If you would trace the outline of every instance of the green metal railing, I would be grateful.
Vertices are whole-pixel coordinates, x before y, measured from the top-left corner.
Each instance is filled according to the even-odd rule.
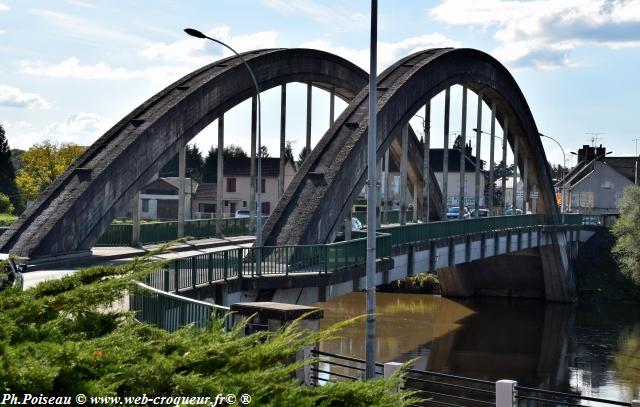
[[[433,239],[500,230],[504,230],[516,228],[530,227],[544,224],[544,215],[521,215],[494,217],[490,217],[423,223],[414,223],[403,226],[392,226],[379,229],[379,231],[390,234],[393,248],[405,244],[426,241]]]
[[[178,221],[169,221],[167,222],[160,222],[142,223],[140,226],[140,243],[144,245],[148,244],[168,242],[177,239]],[[132,243],[132,224],[127,223],[123,224],[111,224],[97,242],[95,246],[130,246]],[[204,220],[185,220],[185,236],[189,236],[197,239],[202,238],[207,238],[216,236],[216,219],[206,219]],[[224,236],[236,236],[249,234],[249,230],[250,218],[227,218],[221,220],[221,231]]]
[[[382,216],[381,220],[383,220],[387,223],[391,224],[395,223],[399,223],[400,215],[400,210],[392,210],[390,211],[382,211],[381,217]],[[360,211],[356,212],[352,212],[352,216],[358,219],[363,225],[367,225],[367,218],[366,211]],[[405,216],[406,223],[413,220],[413,211],[407,210]]]
[[[230,323],[229,308],[180,296],[159,290],[139,282],[140,289],[130,294],[129,309],[135,312],[135,318],[139,321],[148,323],[172,332],[185,325],[192,324],[197,327],[205,327],[209,326],[212,316],[226,318],[225,326],[228,330]]]
[[[328,244],[291,246],[273,246],[237,248],[203,254],[174,260],[149,275],[144,283],[156,289],[168,292],[191,288],[217,281],[225,281],[229,279],[247,277],[255,277],[263,275],[283,275],[307,273],[326,274],[365,264],[366,256],[366,239],[356,239],[348,241]],[[377,258],[387,257],[391,255],[391,235],[380,232],[377,237]],[[261,260],[260,275],[256,267],[257,258]]]

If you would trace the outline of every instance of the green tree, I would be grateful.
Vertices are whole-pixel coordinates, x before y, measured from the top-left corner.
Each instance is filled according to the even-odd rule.
[[[267,146],[263,145],[260,147],[259,156],[262,158],[269,158],[270,155],[269,154]]]
[[[236,157],[244,158],[248,157],[248,154],[241,147],[237,145],[232,144],[224,148],[223,155],[225,158],[228,157]]]
[[[40,194],[44,190],[55,181],[58,176],[67,169],[84,150],[84,147],[71,143],[55,143],[48,140],[33,146],[23,154],[21,159],[22,163],[16,178],[16,182],[21,195],[30,200],[36,199]]]
[[[209,150],[204,160],[203,173],[203,182],[214,183],[217,181],[217,156],[218,148],[212,146]],[[246,152],[241,147],[232,144],[224,148],[223,153],[223,158],[236,157],[247,158],[248,156]]]
[[[14,288],[0,292],[0,382],[5,393],[54,395],[119,396],[139,396],[144,393],[156,396],[215,396],[222,389],[230,393],[251,395],[252,406],[407,406],[417,402],[407,392],[391,390],[399,385],[399,380],[346,381],[324,386],[300,386],[292,376],[299,365],[291,363],[297,353],[307,346],[336,335],[345,323],[323,332],[303,331],[297,324],[272,332],[260,332],[245,336],[240,335],[244,327],[240,325],[230,332],[223,331],[222,320],[213,320],[209,328],[187,326],[175,332],[168,332],[134,320],[133,315],[113,308],[112,303],[137,288],[133,283],[159,266],[144,259],[119,266],[97,266],[57,280],[46,281],[31,289],[20,291]]]
[[[514,165],[512,164],[506,166],[503,160],[494,165],[494,178],[499,185],[501,185],[501,178],[504,176],[508,178],[514,176]]]
[[[12,153],[6,137],[4,128],[0,122],[0,194],[3,194],[7,197],[15,197],[11,200],[17,203],[17,190],[15,169],[12,160]],[[0,212],[9,212],[6,210],[0,210]],[[14,205],[10,203],[12,208]]]
[[[10,214],[14,212],[14,207],[8,196],[3,193],[0,192],[0,214]]]
[[[295,158],[294,160],[292,145],[291,141],[286,141],[285,145],[284,156],[285,160],[291,162],[291,163],[295,163]]]
[[[556,164],[551,166],[551,173],[552,179],[558,181],[562,180],[564,176],[568,173],[569,169],[559,164]]]
[[[298,159],[298,165],[301,166],[304,162],[308,155],[307,146],[303,147],[299,154]]]
[[[612,251],[619,265],[621,272],[637,285],[640,286],[640,187],[633,185],[625,189],[620,210],[620,218],[613,224],[612,232],[617,239]]]
[[[205,161],[199,148],[195,145],[187,145],[185,156],[185,168],[187,172],[187,176],[191,177],[196,180],[201,181],[203,177],[202,174],[203,174]],[[177,177],[179,174],[179,156],[177,153],[160,171],[161,176],[172,177]]]

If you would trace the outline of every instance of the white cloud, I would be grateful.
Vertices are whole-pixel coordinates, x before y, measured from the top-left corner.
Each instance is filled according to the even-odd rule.
[[[44,9],[30,10],[30,13],[41,17],[51,24],[57,27],[62,31],[83,40],[99,40],[111,42],[115,41],[122,42],[129,44],[133,43],[142,44],[146,43],[145,39],[138,36],[107,28],[94,21],[90,21],[80,17]]]
[[[35,109],[46,109],[50,107],[48,102],[46,102],[39,94],[25,92],[18,88],[4,85],[0,85],[0,106]]]
[[[414,52],[430,48],[449,47],[457,47],[460,45],[457,41],[450,39],[439,33],[434,33],[426,35],[411,37],[398,42],[379,42],[377,59],[378,63],[378,69],[383,69],[397,61],[399,59]],[[333,46],[331,42],[324,40],[315,40],[302,45],[303,47],[319,49],[339,55],[346,59],[367,70],[369,66],[369,49],[353,49]]]
[[[262,0],[262,4],[283,14],[303,15],[311,18],[319,22],[324,23],[335,21],[339,18],[341,18],[341,14],[334,8],[322,5],[319,4],[311,0]]]
[[[10,8],[6,4],[2,3],[0,3],[0,11],[8,11]]]
[[[16,130],[20,130],[32,127],[32,124],[28,122],[24,121],[11,122],[9,121],[3,121],[2,123],[4,128],[8,130],[9,129]]]
[[[454,25],[478,26],[487,29],[495,27],[494,38],[501,44],[492,52],[497,58],[513,67],[527,67],[550,68],[577,65],[570,59],[571,51],[584,45],[597,45],[611,48],[634,47],[640,46],[640,0],[617,1],[609,0],[539,0],[526,2],[510,0],[485,0],[481,2],[472,0],[444,0],[440,5],[429,10],[430,17]]]
[[[176,80],[192,70],[192,68],[187,66],[157,66],[134,70],[118,67],[114,68],[103,62],[99,62],[93,65],[82,65],[77,57],[72,56],[56,64],[50,65],[46,65],[41,62],[27,61],[20,62],[22,73],[35,76],[40,76],[54,78],[66,78],[92,80],[99,79],[119,80],[134,79],[154,79],[165,80],[169,79]]]
[[[100,115],[93,113],[78,112],[70,115],[65,121],[52,123],[47,126],[44,131],[32,131],[23,133],[18,131],[7,131],[7,137],[12,148],[19,148],[26,149],[37,143],[49,140],[56,142],[70,142],[85,146],[91,145],[95,141],[108,130],[110,124]],[[21,127],[15,126],[23,122],[13,123],[13,130],[30,127],[32,126],[28,123]]]
[[[185,38],[171,43],[160,42],[147,45],[142,51],[142,55],[150,60],[175,61],[188,62],[196,66],[201,66],[210,63],[221,56],[228,56],[233,54],[228,50],[222,46],[207,40],[202,40],[189,37],[185,34]],[[218,26],[204,33],[208,36],[219,40],[228,44],[238,52],[264,48],[272,48],[276,46],[278,33],[274,31],[270,31],[260,32],[232,37],[230,34],[231,28],[227,26]]]
[[[0,28],[0,35],[5,34],[8,32],[5,30],[1,30]]]

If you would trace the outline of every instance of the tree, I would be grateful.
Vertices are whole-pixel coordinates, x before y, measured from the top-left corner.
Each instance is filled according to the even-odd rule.
[[[0,122],[0,195],[3,194],[7,197],[14,197],[13,202],[17,201],[17,192],[15,168],[12,162],[12,153],[5,135],[5,130]],[[0,209],[0,212],[4,212],[8,213],[9,211]],[[10,203],[12,209],[14,205]],[[12,210],[9,212],[13,212],[13,208]]]
[[[75,160],[79,156],[83,153],[84,147],[71,143],[55,143],[48,140],[33,146],[22,155],[22,164],[17,175],[16,182],[21,195],[30,200],[36,199],[40,194],[43,191],[53,183],[59,175],[63,173]]]
[[[187,145],[185,156],[185,167],[189,176],[198,181],[202,180],[202,176],[204,169],[204,160],[198,147],[195,145]],[[176,154],[160,171],[161,176],[176,177],[179,175],[179,154]]]
[[[617,239],[612,251],[619,265],[621,272],[637,285],[640,286],[640,187],[633,185],[625,189],[620,210],[620,218],[613,224],[612,232]]]
[[[14,212],[14,207],[9,197],[3,193],[0,192],[0,214],[10,214]]]
[[[508,177],[512,177],[514,174],[514,165],[512,164],[505,166],[505,162],[501,161],[500,162],[494,165],[494,178],[497,182],[504,176],[508,178]]]
[[[456,138],[455,140],[452,148],[455,150],[459,150],[461,149],[463,145],[463,141],[462,136],[460,133]]]
[[[299,154],[298,159],[298,164],[299,166],[303,164],[308,155],[307,148],[306,146],[304,147],[303,147]]]
[[[139,258],[133,262],[118,266],[94,266],[58,280],[50,280],[24,291],[12,288],[0,292],[0,341],[2,351],[0,377],[4,393],[28,393],[47,396],[75,395],[96,396],[140,396],[144,393],[157,397],[190,396],[215,396],[221,389],[237,395],[250,393],[252,406],[408,406],[417,402],[410,392],[393,390],[401,384],[398,376],[391,380],[347,381],[319,386],[306,386],[298,384],[294,377],[297,366],[290,363],[303,348],[334,336],[349,323],[341,323],[321,333],[301,330],[298,323],[274,332],[259,332],[249,335],[241,335],[245,326],[239,325],[230,332],[225,332],[221,319],[214,319],[208,328],[187,326],[175,332],[168,332],[144,323],[137,322],[131,313],[117,310],[112,304],[136,288],[135,281],[145,277],[160,265]]]
[[[552,179],[558,181],[562,180],[564,176],[568,173],[569,169],[559,164],[556,164],[551,166],[551,173]]]
[[[223,155],[225,158],[228,157],[244,158],[248,157],[248,155],[242,148],[242,147],[232,144],[224,148]]]
[[[292,164],[295,162],[293,154],[292,145],[291,141],[286,141],[285,146],[284,155],[285,161],[291,162]]]
[[[259,155],[261,158],[269,158],[269,154],[268,149],[265,145],[260,146]]]

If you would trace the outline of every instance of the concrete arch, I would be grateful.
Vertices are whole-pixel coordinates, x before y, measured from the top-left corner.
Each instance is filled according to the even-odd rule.
[[[475,91],[483,90],[483,100],[490,105],[496,101],[498,122],[502,123],[509,118],[509,143],[513,145],[514,137],[519,137],[522,154],[528,157],[529,183],[540,191],[539,212],[546,213],[556,219],[559,214],[555,203],[549,168],[533,116],[519,87],[507,69],[488,54],[476,50],[448,48],[425,50],[406,57],[384,71],[378,78],[378,138],[377,154],[378,160],[411,117],[429,100],[447,87],[456,84],[463,84]],[[366,144],[368,125],[367,107],[369,91],[367,86],[358,95],[319,143],[296,176],[264,227],[264,245],[305,244],[328,241],[338,229],[351,201],[364,185],[367,165]],[[438,202],[431,207],[440,207]]]
[[[64,173],[37,200],[0,238],[0,251],[27,257],[44,257],[87,252],[106,229],[116,214],[130,205],[135,193],[148,183],[154,174],[192,138],[219,116],[255,93],[253,82],[239,58],[231,57],[208,65],[184,77],[152,97],[119,122],[98,140]],[[368,82],[368,74],[350,62],[333,54],[309,49],[272,49],[248,52],[242,55],[253,69],[262,91],[290,82],[310,82],[317,87],[331,91],[349,103]],[[421,168],[422,162],[412,164]]]

